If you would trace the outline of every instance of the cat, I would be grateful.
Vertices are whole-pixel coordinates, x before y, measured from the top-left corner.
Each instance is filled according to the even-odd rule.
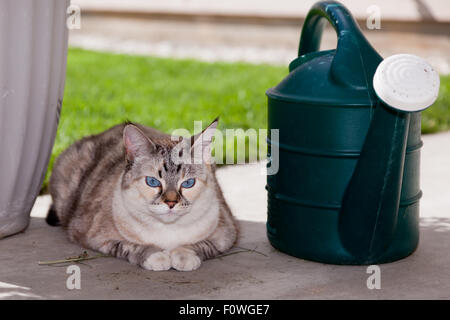
[[[104,254],[124,259],[145,269],[154,271],[174,269],[181,271],[190,271],[199,268],[203,260],[212,258],[228,250],[235,244],[238,234],[238,226],[225,200],[215,175],[215,168],[210,145],[219,119],[215,119],[203,132],[189,138],[171,136],[141,124],[125,123],[117,125],[102,133],[84,138],[74,143],[56,159],[49,182],[49,189],[53,202],[47,217],[47,222],[52,225],[62,225],[71,241]]]

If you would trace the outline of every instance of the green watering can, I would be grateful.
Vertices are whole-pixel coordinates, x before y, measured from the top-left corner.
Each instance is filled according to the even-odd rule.
[[[331,0],[315,3],[306,18],[301,35],[298,58],[291,62],[289,75],[277,86],[268,90],[268,129],[279,129],[278,141],[268,138],[269,164],[278,161],[278,172],[267,175],[268,205],[267,236],[275,248],[294,256],[322,262],[338,264],[369,264],[389,262],[408,256],[417,248],[419,237],[419,201],[422,195],[419,183],[421,136],[421,111],[433,103],[437,96],[439,85],[439,76],[424,60],[411,55],[397,55],[383,60],[367,41],[349,12],[342,4]],[[327,23],[331,23],[337,34],[338,41],[336,50],[318,51],[323,29]],[[278,148],[278,153],[270,154],[273,148]]]

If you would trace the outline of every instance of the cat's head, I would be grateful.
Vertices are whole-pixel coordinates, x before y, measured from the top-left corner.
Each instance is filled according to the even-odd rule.
[[[140,220],[145,220],[148,215],[164,223],[172,223],[191,212],[194,207],[196,209],[215,192],[215,180],[213,176],[213,159],[211,155],[211,144],[217,124],[217,119],[202,132],[189,138],[176,137],[169,142],[154,141],[136,126],[130,124],[125,127],[123,133],[123,141],[125,149],[127,165],[121,183],[122,197],[130,213]]]

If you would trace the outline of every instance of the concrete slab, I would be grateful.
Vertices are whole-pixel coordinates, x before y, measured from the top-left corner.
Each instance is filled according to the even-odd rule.
[[[243,232],[237,246],[258,251],[239,253],[204,262],[200,269],[187,273],[174,271],[154,272],[143,270],[124,261],[112,258],[101,258],[88,261],[81,265],[81,290],[67,290],[66,285],[67,278],[66,267],[38,266],[38,261],[60,259],[81,254],[84,249],[70,243],[60,228],[47,226],[43,218],[51,199],[47,196],[38,198],[32,214],[31,226],[25,232],[0,241],[0,299],[332,299],[450,299],[450,188],[450,132],[423,136],[424,144],[422,156],[422,186],[424,193],[421,209],[421,240],[418,250],[408,258],[392,263],[381,265],[381,289],[369,290],[366,285],[368,275],[366,266],[337,266],[311,262],[286,255],[272,248],[268,242],[265,233],[266,205],[265,179],[263,165],[259,164],[226,167],[218,170],[218,177],[234,214],[238,217]],[[88,251],[92,256],[96,253]]]

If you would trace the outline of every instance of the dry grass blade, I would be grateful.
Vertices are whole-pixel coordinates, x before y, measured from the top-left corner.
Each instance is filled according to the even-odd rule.
[[[256,249],[250,249],[236,246],[235,248],[241,249],[240,251],[236,251],[230,252],[226,254],[219,255],[215,258],[220,258],[236,254],[248,252],[256,253],[262,255],[266,257],[268,257],[269,256],[261,252],[256,250],[257,247],[254,248]]]
[[[71,257],[64,259],[48,261],[40,261],[39,260],[38,265],[56,265],[70,263],[81,263],[84,261],[91,260],[104,257],[110,257],[109,255],[105,255],[101,254],[93,256],[89,256],[89,254],[85,251],[80,255],[75,257]]]

